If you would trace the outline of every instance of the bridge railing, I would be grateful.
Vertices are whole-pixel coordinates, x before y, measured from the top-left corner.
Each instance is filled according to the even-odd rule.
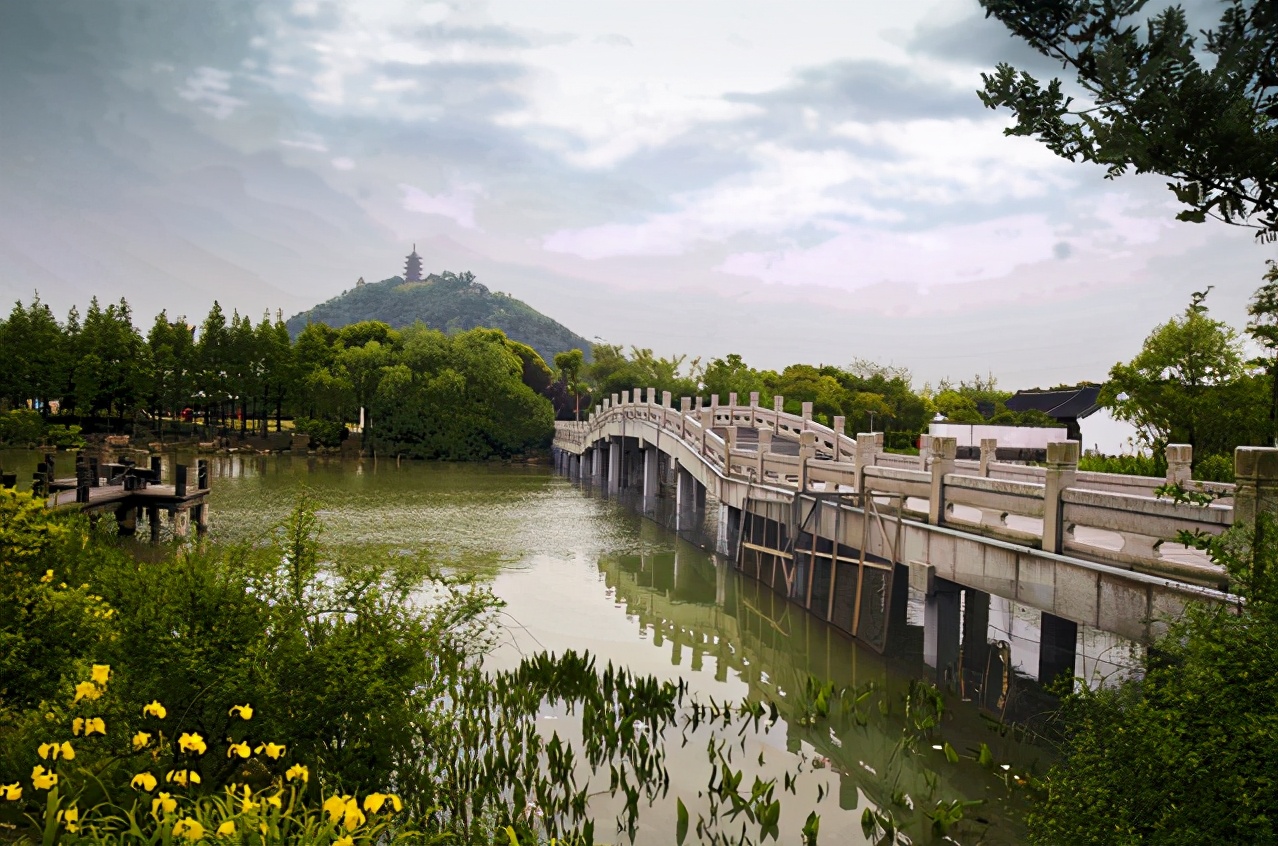
[[[1156,497],[1155,490],[1170,481],[1189,482],[1189,446],[1169,446],[1168,478],[1138,477],[1077,471],[1077,444],[1071,444],[1044,468],[996,461],[996,443],[983,441],[981,461],[957,461],[954,438],[928,438],[919,457],[884,452],[882,434],[859,434],[855,439],[811,419],[811,403],[805,403],[800,416],[784,412],[782,397],[774,398],[773,409],[761,408],[754,393],[749,405],[738,405],[733,394],[726,406],[683,398],[675,409],[668,391],[658,401],[654,389],[616,394],[593,410],[587,421],[556,423],[555,446],[579,452],[609,435],[618,419],[643,424],[679,439],[724,480],[792,488],[798,491],[857,491],[874,498],[899,497],[906,515],[1015,543],[1084,556],[1115,565],[1207,584],[1219,584],[1224,574],[1202,554],[1169,541],[1180,533],[1217,534],[1232,525],[1234,485],[1195,482],[1193,486],[1222,498],[1208,506]],[[742,442],[740,429],[751,437]]]

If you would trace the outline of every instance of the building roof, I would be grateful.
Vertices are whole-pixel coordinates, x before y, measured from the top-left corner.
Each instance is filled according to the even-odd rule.
[[[1065,419],[1069,418],[1082,419],[1099,409],[1097,401],[1100,390],[1100,385],[1082,385],[1075,387],[1041,391],[1035,390],[1019,391],[1005,402],[1005,406],[1012,411],[1038,410],[1056,419]]]

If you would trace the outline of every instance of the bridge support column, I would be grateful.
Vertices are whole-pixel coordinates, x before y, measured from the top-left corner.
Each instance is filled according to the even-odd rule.
[[[954,682],[957,673],[960,645],[960,628],[961,586],[943,578],[933,578],[932,591],[925,596],[924,615],[924,662],[936,670],[938,683]]]
[[[963,618],[962,661],[965,670],[965,685],[974,682],[978,684],[983,695],[988,685],[988,681],[985,676],[989,660],[990,647],[988,638],[989,624],[990,594],[971,588],[964,587]]]
[[[659,490],[658,473],[658,462],[659,454],[656,446],[650,446],[642,450],[643,460],[642,480],[643,478],[642,490],[646,509],[648,501],[655,500]]]
[[[716,544],[716,551],[722,555],[730,555],[735,548],[734,539],[741,526],[742,510],[730,506],[725,503],[719,505]]]
[[[621,486],[623,444],[614,439],[608,442],[608,456],[607,479],[609,492],[617,492]]]
[[[1041,683],[1048,684],[1063,674],[1073,677],[1077,652],[1078,626],[1075,622],[1044,612],[1041,614],[1038,678]]]

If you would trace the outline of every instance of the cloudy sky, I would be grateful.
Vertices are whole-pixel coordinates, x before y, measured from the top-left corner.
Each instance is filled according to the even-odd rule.
[[[909,367],[919,382],[992,373],[1007,389],[1102,378],[1113,362],[1134,356],[1148,330],[1184,307],[1190,292],[1211,283],[1214,314],[1242,325],[1245,304],[1274,250],[1225,225],[1175,223],[1173,198],[1157,177],[1106,181],[1098,168],[1058,160],[1031,140],[1003,137],[1007,116],[984,109],[975,94],[981,73],[1006,60],[1044,76],[1059,72],[983,17],[975,0],[756,2],[752,0],[424,0],[152,2],[137,0],[13,0],[0,4],[0,290],[10,301],[37,291],[60,312],[91,297],[127,297],[144,326],[158,310],[201,317],[213,300],[256,316],[269,307],[291,315],[354,285],[398,274],[414,241],[428,270],[472,270],[490,288],[511,293],[589,338],[708,358],[736,351],[757,367],[870,359]]]

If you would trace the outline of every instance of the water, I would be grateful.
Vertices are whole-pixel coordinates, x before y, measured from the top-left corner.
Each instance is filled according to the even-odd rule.
[[[778,702],[783,719],[770,730],[747,731],[734,764],[746,768],[744,784],[799,771],[794,794],[782,793],[781,843],[798,843],[798,831],[810,809],[821,815],[820,843],[862,843],[861,814],[871,804],[913,821],[907,831],[914,843],[933,839],[917,809],[934,807],[936,800],[979,799],[985,803],[967,814],[982,820],[954,835],[960,842],[1021,843],[1024,805],[1000,766],[981,768],[973,757],[982,742],[1014,772],[1047,765],[1041,749],[998,727],[972,703],[953,695],[935,743],[948,742],[963,758],[955,765],[925,742],[917,754],[900,752],[906,690],[928,670],[910,650],[911,626],[895,634],[899,648],[885,657],[856,643],[707,553],[615,501],[605,500],[538,466],[356,462],[289,456],[231,456],[211,461],[211,538],[223,541],[253,541],[286,515],[303,493],[314,500],[324,524],[323,542],[334,554],[391,555],[426,549],[450,569],[490,579],[494,592],[506,602],[501,643],[488,660],[493,668],[511,667],[531,651],[582,649],[639,673],[686,682],[693,693],[720,701],[750,697]],[[673,843],[675,795],[689,807],[694,829],[709,772],[704,736],[680,747],[677,733],[669,741],[670,801],[642,810],[636,843]],[[876,708],[863,728],[844,718],[800,726],[798,701],[810,676],[853,687],[874,683],[891,709],[885,717]],[[0,452],[0,465],[28,479],[37,459],[28,453]],[[594,805],[603,842],[613,837],[605,818],[620,806],[604,796]],[[545,728],[572,737],[572,721],[562,711],[544,713]],[[71,469],[72,458],[59,456],[59,471]]]

